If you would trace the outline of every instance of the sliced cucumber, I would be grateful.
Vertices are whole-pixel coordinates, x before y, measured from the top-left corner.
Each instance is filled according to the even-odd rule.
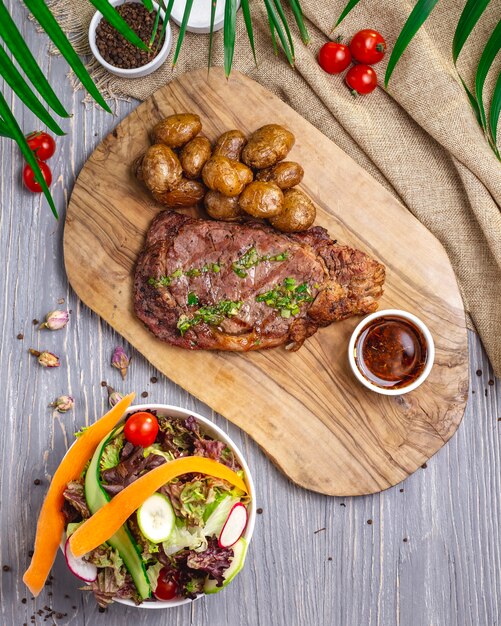
[[[212,579],[207,579],[204,585],[204,592],[207,594],[217,593],[227,586],[242,569],[244,564],[248,545],[245,539],[242,536],[232,548],[234,553],[234,555],[230,565],[224,574],[224,579],[222,587],[217,587],[217,581]]]
[[[141,557],[139,549],[135,542],[126,525],[124,525],[106,542],[118,551],[133,579],[139,594],[143,600],[151,596],[151,590],[145,567]],[[100,480],[100,461],[104,448],[118,431],[116,430],[100,442],[91,460],[85,479],[85,496],[89,510],[93,514],[108,503],[110,498],[102,486]]]
[[[172,506],[169,499],[165,496],[159,493],[154,493],[141,505],[137,511],[137,518],[138,524],[142,533],[147,539],[156,544],[167,540],[171,534],[175,524],[176,517]]]

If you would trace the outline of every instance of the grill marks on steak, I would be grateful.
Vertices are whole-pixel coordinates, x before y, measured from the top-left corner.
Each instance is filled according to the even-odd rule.
[[[285,343],[288,349],[295,350],[320,327],[356,314],[366,314],[377,309],[377,301],[382,294],[385,275],[384,266],[360,251],[334,243],[323,228],[315,227],[306,232],[289,235],[280,233],[258,222],[239,224],[196,219],[167,210],[155,218],[148,231],[145,247],[138,260],[135,276],[134,297],[135,313],[159,339],[186,349],[211,349],[244,351],[274,347]],[[300,304],[300,314],[286,318],[265,303],[256,301],[256,296],[282,285],[286,278],[294,278],[298,286],[306,281],[311,291],[312,301]],[[200,323],[181,334],[176,325],[181,315],[192,317],[201,306],[214,305],[223,300],[240,301],[242,305],[237,315],[223,319],[218,326]],[[254,246],[260,256],[275,256],[287,251],[287,258],[283,261],[264,261],[246,271],[247,277],[237,276],[231,265]],[[150,285],[149,280],[171,275],[180,268],[185,271],[213,264],[219,266],[220,272],[207,271],[198,276],[182,276],[173,280],[169,287]],[[197,294],[199,306],[187,306],[188,293]]]

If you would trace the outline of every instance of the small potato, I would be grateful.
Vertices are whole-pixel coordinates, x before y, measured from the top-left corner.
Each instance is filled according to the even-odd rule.
[[[294,135],[282,126],[275,124],[270,124],[262,127],[255,131],[250,137],[242,152],[242,161],[250,167],[258,169],[263,169],[274,165],[285,158],[293,146],[295,141]]]
[[[252,182],[254,177],[252,170],[242,163],[238,162],[234,162],[234,166],[237,172],[239,179],[244,186],[248,185]]]
[[[247,142],[245,135],[239,130],[230,130],[221,135],[216,142],[213,154],[216,155],[225,156],[230,159],[237,161],[239,162],[243,148]]]
[[[304,171],[301,165],[295,162],[289,161],[282,161],[272,167],[259,171],[256,175],[256,179],[262,181],[274,182],[283,190],[291,188],[299,184],[304,176]]]
[[[193,206],[202,200],[206,192],[206,189],[202,183],[192,180],[183,177],[180,182],[175,188],[163,193],[153,193],[154,199],[169,208],[177,208]]]
[[[240,207],[247,213],[257,218],[270,218],[281,213],[283,209],[284,198],[284,194],[276,184],[271,182],[254,181],[246,187],[240,196],[239,201]]]
[[[316,209],[310,198],[303,192],[299,189],[293,189],[285,190],[283,208],[283,212],[269,220],[272,226],[283,232],[296,232],[306,230],[312,226],[316,217]]]
[[[204,200],[205,207],[209,216],[216,220],[229,221],[234,221],[239,219],[244,215],[239,205],[239,200],[238,196],[230,197],[225,196],[216,191],[209,190],[206,194]]]
[[[170,190],[177,186],[180,182],[182,177],[182,168],[179,160],[176,154],[167,146],[163,144],[155,144],[146,151],[141,164],[141,175],[147,187],[154,193],[162,193]]]
[[[180,153],[180,161],[184,172],[187,177],[192,179],[199,178],[203,167],[211,155],[211,146],[210,141],[205,137],[202,136],[194,138],[186,144],[185,144]]]
[[[172,115],[157,123],[154,127],[152,133],[153,142],[164,144],[172,148],[178,148],[186,144],[198,134],[202,128],[199,115],[188,113]]]
[[[242,179],[244,178],[243,173],[238,166],[237,162],[231,160],[226,157],[217,155],[211,157],[204,166],[202,172],[203,181],[212,191],[217,191],[226,196],[230,197],[239,196],[245,185]]]

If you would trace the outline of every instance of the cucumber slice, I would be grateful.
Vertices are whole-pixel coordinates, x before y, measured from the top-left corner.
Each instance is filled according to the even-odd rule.
[[[222,587],[217,587],[217,581],[212,579],[207,579],[204,585],[204,592],[207,594],[213,594],[218,592],[228,585],[241,570],[244,564],[248,545],[245,538],[241,537],[233,547],[234,555],[230,565],[224,574],[224,581]]]
[[[141,505],[137,511],[137,518],[138,524],[142,533],[147,539],[156,544],[167,540],[171,534],[175,524],[175,514],[172,506],[168,498],[162,494],[158,493],[154,493]]]
[[[140,596],[143,600],[151,597],[151,590],[145,567],[138,547],[135,542],[126,525],[124,525],[106,542],[118,551],[133,579]],[[100,461],[103,451],[107,444],[120,429],[117,429],[103,439],[97,447],[91,461],[85,477],[85,496],[89,510],[93,514],[110,501],[110,497],[103,488],[100,481]]]

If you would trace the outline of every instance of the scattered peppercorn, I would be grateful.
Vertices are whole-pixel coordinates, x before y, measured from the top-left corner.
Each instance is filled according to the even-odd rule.
[[[472,390],[472,394],[475,394],[476,393],[475,390]]]
[[[20,340],[24,339],[24,335],[21,333],[20,333],[17,335],[17,339]]]
[[[477,376],[481,376],[482,374],[482,370],[478,369],[476,372],[476,374]]]
[[[150,382],[154,384],[158,382],[158,378],[156,376],[152,376],[154,377],[151,377]]]
[[[427,467],[427,463],[424,463],[421,467],[422,469],[426,469]]]
[[[403,538],[403,542],[408,542],[408,538]]]
[[[32,320],[33,325],[34,325],[38,326],[40,322],[39,321],[39,320],[35,318],[35,319]]]
[[[344,503],[340,503],[340,506],[345,507],[346,507],[346,504]]]
[[[96,44],[100,53],[107,62],[116,67],[127,69],[138,68],[148,63],[156,57],[161,47],[160,42],[160,35],[162,28],[162,22],[160,18],[154,42],[150,50],[142,50],[126,40],[121,34],[104,19],[99,22],[96,31]],[[144,43],[149,44],[152,35],[156,17],[156,11],[149,12],[143,5],[137,3],[128,3],[115,7],[117,11]]]
[[[34,485],[36,485],[37,486],[41,484],[41,480],[37,478],[37,479],[34,480]]]
[[[492,386],[494,385],[494,381],[495,380],[491,379],[488,381],[488,385]]]
[[[147,391],[143,391],[141,394],[141,397],[145,398],[148,397],[148,393]]]
[[[8,572],[10,571],[10,567],[7,565],[3,565],[2,569],[3,569],[4,572]]]
[[[22,598],[21,601],[24,605],[25,604],[27,603],[27,599],[26,598]]]
[[[105,608],[101,607],[100,606],[98,610],[100,614],[101,613],[103,613],[107,610]]]
[[[367,519],[367,524],[370,525],[372,525],[373,521],[374,520],[370,519],[368,521]]]
[[[261,514],[263,513],[263,509],[262,508],[258,508],[256,511],[256,513],[260,515]]]
[[[329,558],[326,560],[331,561],[333,560],[332,557],[327,557]]]
[[[105,381],[101,381],[101,383],[100,383],[102,387],[106,387],[107,386],[107,382]]]
[[[400,490],[400,493],[402,493],[404,492],[404,488],[400,488],[399,492]]]
[[[484,393],[485,397],[487,397],[488,393],[487,392],[487,388],[485,388]]]

